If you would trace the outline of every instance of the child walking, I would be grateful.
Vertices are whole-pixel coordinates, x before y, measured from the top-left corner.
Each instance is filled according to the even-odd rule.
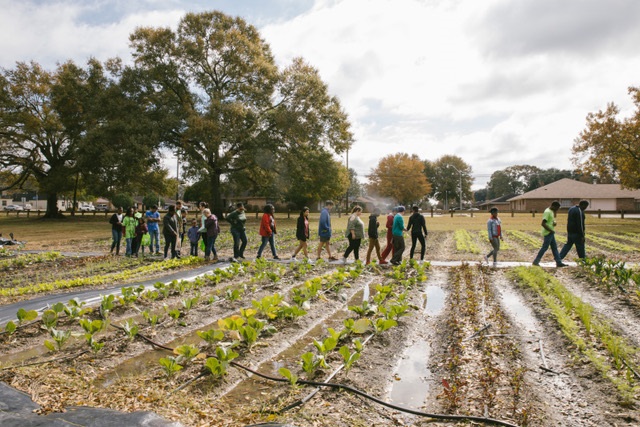
[[[197,224],[197,220],[193,218],[192,222],[192,226],[188,229],[187,233],[190,243],[190,255],[198,257],[198,245],[200,238],[199,228]]]

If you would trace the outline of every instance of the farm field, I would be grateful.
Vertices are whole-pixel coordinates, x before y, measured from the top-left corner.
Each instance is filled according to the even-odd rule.
[[[489,249],[484,230],[486,216],[428,218],[427,263],[408,262],[409,238],[403,264],[397,267],[348,263],[273,262],[266,260],[211,264],[211,273],[189,281],[161,282],[166,272],[203,266],[201,257],[170,261],[103,256],[69,257],[52,252],[91,247],[107,252],[109,228],[101,222],[73,220],[80,230],[74,243],[61,239],[56,228],[39,235],[42,253],[0,257],[0,304],[17,303],[45,295],[58,295],[60,302],[43,313],[16,310],[16,320],[0,327],[0,380],[29,394],[45,413],[82,405],[129,411],[149,410],[187,426],[241,426],[264,422],[285,422],[297,426],[338,426],[403,425],[634,426],[640,424],[640,353],[640,274],[637,269],[640,226],[639,221],[587,218],[587,260],[565,269],[522,266],[493,269],[478,263]],[[504,216],[505,241],[497,261],[530,262],[539,248],[539,216]],[[69,291],[107,287],[118,284],[126,285],[119,296],[103,298],[91,307],[65,296]],[[279,218],[278,250],[281,258],[288,258],[295,247],[294,220]],[[37,232],[42,223],[0,217],[0,229],[12,229],[17,238]],[[345,218],[335,218],[333,250],[338,256],[347,247],[341,231]],[[257,221],[251,219],[247,257],[253,258],[258,245]],[[223,255],[230,256],[231,239],[224,228],[216,246]],[[144,288],[136,284],[148,277],[157,278],[157,284]],[[460,261],[444,268],[435,261]],[[566,218],[558,217],[558,231],[563,230]],[[558,233],[559,247],[566,235]],[[316,240],[309,245],[315,256]],[[549,252],[542,262],[552,262]],[[443,415],[440,420],[425,415]]]

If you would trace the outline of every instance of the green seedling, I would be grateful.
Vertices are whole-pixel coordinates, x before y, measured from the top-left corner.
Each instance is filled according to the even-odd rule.
[[[241,308],[240,310],[240,314],[243,318],[247,319],[255,317],[256,314],[258,313],[257,310],[250,308]]]
[[[234,315],[227,318],[219,319],[218,324],[219,328],[224,331],[227,330],[233,330],[237,331],[247,322],[242,316]]]
[[[279,373],[289,381],[291,385],[295,387],[297,385],[298,377],[294,374],[288,369],[283,367],[278,370]]]
[[[82,301],[82,302],[76,298],[72,298],[74,299],[69,300],[67,304],[64,308],[65,314],[72,319],[76,319],[92,311],[92,308],[85,308],[84,306],[86,303]]]
[[[313,343],[316,348],[322,356],[324,356],[331,351],[334,350],[337,345],[338,341],[338,340],[332,337],[329,337],[320,342],[314,339]]]
[[[175,348],[173,353],[177,355],[176,362],[182,365],[186,365],[190,363],[200,352],[198,348],[193,345],[182,345]]]
[[[160,294],[158,291],[149,289],[141,295],[141,298],[145,299],[149,301],[154,301],[160,298]]]
[[[358,339],[355,339],[353,342],[355,349],[359,354],[363,349],[363,345],[362,342]]]
[[[282,305],[277,312],[277,318],[283,318],[292,320],[299,317],[306,315],[308,313],[304,309],[297,305],[289,306]]]
[[[78,321],[87,334],[93,335],[103,330],[107,323],[97,319],[92,321],[87,319],[81,319]]]
[[[110,312],[114,309],[115,305],[115,296],[113,295],[104,295],[101,300],[100,311],[101,317],[104,319],[108,318]]]
[[[220,377],[226,374],[230,362],[234,359],[238,357],[238,353],[234,352],[233,350],[218,346],[216,349],[216,357],[207,358],[204,365],[207,370],[214,376]]]
[[[18,325],[22,325],[25,322],[31,321],[36,319],[38,315],[36,311],[34,310],[30,310],[28,311],[22,308],[20,308],[17,313]]]
[[[252,305],[257,311],[265,316],[270,319],[275,319],[278,315],[278,310],[279,306],[283,300],[283,297],[277,293],[263,297],[260,301],[252,300]]]
[[[240,299],[243,295],[244,291],[242,289],[234,288],[236,289],[227,288],[226,293],[226,298],[230,301],[235,301]]]
[[[187,298],[183,300],[181,300],[182,306],[184,307],[185,311],[189,311],[190,310],[198,303],[199,299],[199,295],[196,296],[192,298]]]
[[[121,295],[119,298],[120,303],[124,306],[126,306],[130,305],[134,303],[138,300],[138,295],[133,287],[125,287],[121,288]]]
[[[365,300],[360,306],[355,305],[353,306],[349,306],[348,308],[349,310],[354,312],[355,313],[360,317],[364,317],[375,312],[374,308],[370,306],[369,302]]]
[[[224,338],[224,331],[220,330],[211,329],[207,331],[197,331],[197,335],[211,346],[223,340]]]
[[[54,311],[50,309],[43,311],[43,313],[41,319],[44,328],[50,331],[51,330],[57,325],[58,318],[58,314]]]
[[[166,284],[161,282],[157,282],[152,286],[164,297],[162,298],[167,298],[170,294],[171,290],[165,285]]]
[[[345,319],[343,323],[348,334],[354,334],[358,335],[366,333],[369,329],[371,324],[370,320],[366,318],[358,319],[357,321],[353,319],[349,318],[350,319]]]
[[[136,339],[135,338],[139,331],[139,327],[133,319],[130,319],[121,325],[125,332],[129,338],[131,340]]]
[[[160,317],[156,314],[152,314],[145,310],[145,311],[142,312],[143,317],[151,326],[155,326],[158,322]]]
[[[184,367],[177,363],[176,358],[172,357],[162,358],[159,361],[159,362],[165,373],[167,377],[171,377],[184,368]]]
[[[385,331],[393,327],[397,326],[397,321],[390,319],[378,318],[372,324],[374,328],[374,332],[377,334]]]
[[[57,303],[52,305],[51,308],[56,314],[59,314],[63,312],[64,310],[64,304],[60,302]]]
[[[257,340],[258,336],[258,332],[251,326],[247,325],[247,326],[240,327],[238,331],[245,342],[249,350],[254,345]]]
[[[87,342],[94,353],[97,353],[104,347],[105,343],[96,341],[92,335],[88,337],[87,338]]]
[[[71,335],[71,331],[67,331],[57,330],[53,327],[50,331],[51,336],[53,339],[53,341],[45,340],[45,346],[51,351],[59,351],[69,339]]]
[[[181,312],[179,309],[170,309],[172,310],[168,310],[167,313],[172,319],[177,320],[179,319],[182,313]]]
[[[407,304],[394,304],[389,306],[385,307],[386,311],[384,314],[385,318],[390,319],[398,320],[400,317],[408,315],[410,306]]]
[[[344,363],[345,370],[348,372],[351,368],[353,364],[359,359],[361,355],[359,351],[354,351],[356,352],[351,353],[348,346],[344,345],[339,349],[339,353],[342,355]]]
[[[17,330],[17,326],[16,325],[13,321],[9,321],[5,326],[4,330],[10,335],[11,335]]]
[[[305,372],[310,376],[312,376],[318,368],[320,363],[318,358],[315,354],[311,352],[306,352],[301,357],[302,367]]]

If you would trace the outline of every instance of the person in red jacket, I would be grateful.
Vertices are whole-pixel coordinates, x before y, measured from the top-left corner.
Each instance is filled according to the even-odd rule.
[[[386,246],[381,255],[380,264],[387,264],[386,257],[391,253],[392,255],[396,253],[393,247],[393,240],[392,229],[393,225],[394,217],[397,212],[395,206],[387,216],[386,226],[387,230],[386,239]]]
[[[262,238],[262,242],[257,254],[257,258],[261,258],[263,250],[268,242],[272,251],[273,259],[277,260],[280,259],[277,255],[275,245],[276,223],[274,215],[275,209],[273,205],[267,204],[264,209],[264,211],[260,225],[259,233]]]

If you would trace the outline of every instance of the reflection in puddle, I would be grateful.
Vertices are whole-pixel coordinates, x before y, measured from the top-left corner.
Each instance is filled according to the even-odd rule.
[[[444,306],[445,298],[446,294],[442,288],[438,286],[427,286],[425,289],[426,299],[425,314],[435,316],[440,313]]]
[[[430,348],[428,343],[423,341],[419,341],[406,349],[404,358],[400,362],[395,377],[397,381],[393,383],[392,388],[389,394],[389,400],[394,403],[412,408],[419,409],[422,405],[429,390],[429,385],[426,378],[430,376],[430,372],[427,366],[430,353]]]
[[[536,332],[536,320],[531,310],[523,302],[520,295],[507,288],[503,288],[501,291],[501,296],[503,305],[506,309],[513,317],[517,323],[528,331],[534,333]]]

